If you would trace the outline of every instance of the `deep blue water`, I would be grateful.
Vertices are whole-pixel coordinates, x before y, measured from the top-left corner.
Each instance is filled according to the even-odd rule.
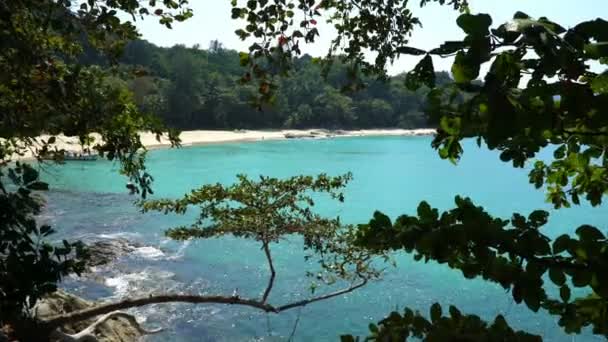
[[[527,213],[540,207],[552,213],[545,233],[551,236],[573,231],[580,224],[587,223],[604,227],[608,212],[585,206],[555,211],[544,200],[544,194],[528,184],[527,171],[499,161],[497,154],[477,147],[472,141],[465,143],[464,159],[456,166],[440,159],[430,146],[430,137],[367,137],[324,140],[297,140],[201,146],[172,150],[156,150],[149,153],[148,167],[155,178],[155,197],[177,197],[195,187],[212,182],[232,183],[238,173],[284,177],[301,174],[339,174],[351,171],[355,179],[347,186],[345,204],[328,201],[318,202],[318,211],[326,215],[338,215],[347,223],[367,222],[377,208],[393,217],[406,213],[413,214],[419,202],[424,199],[440,209],[452,208],[455,195],[469,196],[493,214],[507,218],[514,212]],[[45,177],[53,186],[48,195],[48,209],[41,219],[53,224],[59,232],[57,237],[79,238],[91,240],[109,236],[123,236],[145,247],[109,266],[99,268],[96,277],[67,279],[64,286],[91,299],[118,298],[125,295],[165,291],[231,294],[236,287],[242,297],[258,296],[263,292],[268,274],[262,251],[255,243],[234,238],[178,243],[166,239],[163,234],[164,229],[190,222],[195,211],[185,217],[159,214],[140,214],[133,204],[134,198],[125,192],[125,179],[116,173],[117,166],[107,161],[73,162],[45,169]],[[393,310],[408,306],[426,313],[433,302],[457,305],[463,312],[476,314],[488,320],[502,313],[513,327],[544,335],[546,340],[571,340],[557,325],[555,318],[541,312],[536,314],[513,302],[510,295],[497,285],[463,278],[459,272],[437,264],[415,262],[408,254],[396,255],[398,268],[389,267],[381,280],[351,294],[278,315],[260,313],[253,309],[229,306],[161,305],[139,309],[134,312],[151,327],[165,326],[166,332],[148,339],[154,341],[284,341],[291,334],[296,318],[301,316],[294,336],[297,341],[332,341],[343,333],[366,334],[368,323],[377,321]],[[314,266],[304,261],[299,241],[292,239],[272,246],[278,274],[276,291],[271,297],[272,303],[281,303],[310,296],[309,281],[304,272]],[[595,340],[588,334],[575,340]]]

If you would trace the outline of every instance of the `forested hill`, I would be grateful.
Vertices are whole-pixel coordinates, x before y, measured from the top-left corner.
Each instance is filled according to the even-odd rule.
[[[169,48],[162,48],[142,40],[131,42],[126,48],[120,63],[141,67],[147,71],[145,76],[129,81],[128,85],[134,94],[136,103],[145,111],[157,114],[169,125],[181,129],[242,129],[265,128],[308,128],[313,127],[336,128],[378,128],[382,127],[417,128],[430,126],[422,112],[425,99],[425,90],[413,92],[406,89],[403,75],[394,77],[388,83],[368,79],[364,90],[348,94],[341,91],[345,83],[345,67],[334,66],[326,79],[320,76],[320,67],[312,61],[310,56],[305,55],[297,61],[297,70],[292,77],[281,79],[274,105],[261,111],[252,106],[251,100],[258,93],[255,85],[240,85],[238,81],[244,72],[239,63],[239,55],[237,51],[226,49],[217,41],[211,42],[207,50],[197,46],[190,48],[179,45]],[[438,83],[451,82],[449,75],[444,72],[436,74]]]

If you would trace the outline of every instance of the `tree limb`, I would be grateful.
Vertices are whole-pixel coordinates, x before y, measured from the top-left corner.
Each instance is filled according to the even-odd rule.
[[[101,315],[108,314],[118,315],[115,311],[154,304],[167,303],[175,303],[179,302],[183,303],[200,304],[223,304],[247,306],[259,309],[265,312],[279,313],[297,307],[302,307],[315,302],[328,299],[351,292],[367,284],[368,279],[363,277],[361,282],[344,289],[320,296],[299,301],[277,307],[258,300],[248,299],[243,299],[236,296],[206,296],[192,295],[172,294],[144,297],[133,299],[128,299],[114,303],[110,303],[69,313],[54,316],[40,321],[41,325],[52,331],[66,324],[82,321]]]
[[[262,298],[262,303],[265,303],[272,289],[274,282],[276,274],[267,241],[263,245],[263,249],[265,253],[269,266],[271,274],[269,280],[269,282],[265,291]]]
[[[288,304],[281,306],[276,309],[276,312],[280,312],[288,310],[297,307],[305,306],[314,302],[328,299],[344,294],[351,292],[367,284],[368,280],[367,278],[363,278],[361,282],[355,285],[350,286],[350,287],[320,296],[311,298]]]
[[[227,304],[247,306],[253,307],[268,312],[276,312],[276,308],[270,305],[261,302],[257,300],[246,299],[242,299],[237,296],[233,297],[225,296],[204,296],[192,295],[168,294],[166,295],[150,296],[124,300],[119,302],[100,305],[95,307],[55,316],[42,320],[42,324],[50,328],[56,328],[67,324],[85,320],[114,311],[154,304],[178,302],[197,304],[205,303],[218,304]]]

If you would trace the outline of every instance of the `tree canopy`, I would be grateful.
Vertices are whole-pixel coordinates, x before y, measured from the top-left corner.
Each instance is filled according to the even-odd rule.
[[[274,96],[266,103],[256,105],[258,86],[245,81],[249,76],[243,74],[241,53],[224,47],[218,40],[210,42],[209,47],[176,45],[170,48],[162,48],[142,40],[136,40],[126,44],[124,54],[118,61],[123,68],[136,68],[138,75],[127,74],[122,77],[123,82],[133,93],[135,102],[140,110],[160,117],[168,126],[180,129],[230,129],[307,128],[349,129],[358,128],[426,128],[437,125],[423,116],[427,89],[415,91],[408,90],[404,82],[404,75],[397,75],[384,82],[368,76],[363,76],[366,87],[356,92],[348,89],[347,66],[336,60],[330,72],[323,78],[323,66],[307,54],[293,60],[294,70],[290,77],[278,79]],[[80,58],[83,64],[107,67],[104,58],[96,57],[92,50]],[[437,72],[436,78],[439,85],[452,82],[447,72]]]

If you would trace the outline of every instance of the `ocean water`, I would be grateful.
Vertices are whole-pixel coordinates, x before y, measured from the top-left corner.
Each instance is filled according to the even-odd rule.
[[[455,195],[469,196],[493,214],[508,218],[514,211],[526,214],[539,207],[552,213],[544,232],[550,236],[571,232],[583,222],[602,227],[608,216],[605,210],[583,206],[555,211],[544,200],[544,193],[528,184],[527,171],[500,162],[496,153],[479,148],[471,141],[466,142],[463,160],[456,166],[439,158],[430,145],[431,137],[358,137],[321,140],[296,140],[225,144],[150,151],[147,169],[155,176],[155,197],[177,197],[200,185],[218,182],[230,184],[240,172],[254,177],[261,175],[284,177],[301,174],[327,173],[335,175],[351,171],[355,177],[346,190],[344,204],[320,200],[317,210],[322,214],[336,216],[349,223],[367,222],[377,208],[393,218],[400,214],[414,214],[419,201],[424,200],[441,209],[453,208]],[[91,162],[72,162],[44,169],[44,178],[51,183],[52,190],[46,194],[48,205],[40,220],[50,223],[59,231],[56,238],[80,238],[88,241],[116,237],[128,238],[137,247],[134,252],[84,278],[71,277],[65,280],[63,286],[89,299],[110,300],[165,291],[208,294],[232,294],[236,289],[241,297],[261,296],[267,282],[268,272],[260,246],[253,242],[231,237],[178,243],[164,238],[163,230],[191,222],[196,210],[182,216],[153,213],[141,214],[133,204],[136,199],[125,192],[125,179],[118,175],[116,165],[106,161]],[[286,341],[291,335],[295,341],[335,341],[343,333],[366,335],[368,323],[378,321],[393,310],[401,310],[406,306],[427,313],[431,304],[456,305],[464,312],[476,314],[488,320],[501,313],[513,327],[542,335],[549,341],[575,340],[588,341],[597,339],[588,332],[580,336],[567,336],[558,326],[555,318],[542,312],[534,313],[513,302],[511,295],[498,286],[478,280],[467,280],[459,272],[438,264],[415,262],[408,254],[396,254],[397,268],[388,267],[382,279],[350,294],[277,315],[237,306],[172,304],[151,306],[131,311],[149,328],[164,327],[164,333],[148,337],[148,341]],[[276,305],[310,296],[310,281],[305,275],[306,269],[314,269],[314,264],[305,261],[298,239],[288,239],[272,246],[277,270],[276,288],[269,300]]]

